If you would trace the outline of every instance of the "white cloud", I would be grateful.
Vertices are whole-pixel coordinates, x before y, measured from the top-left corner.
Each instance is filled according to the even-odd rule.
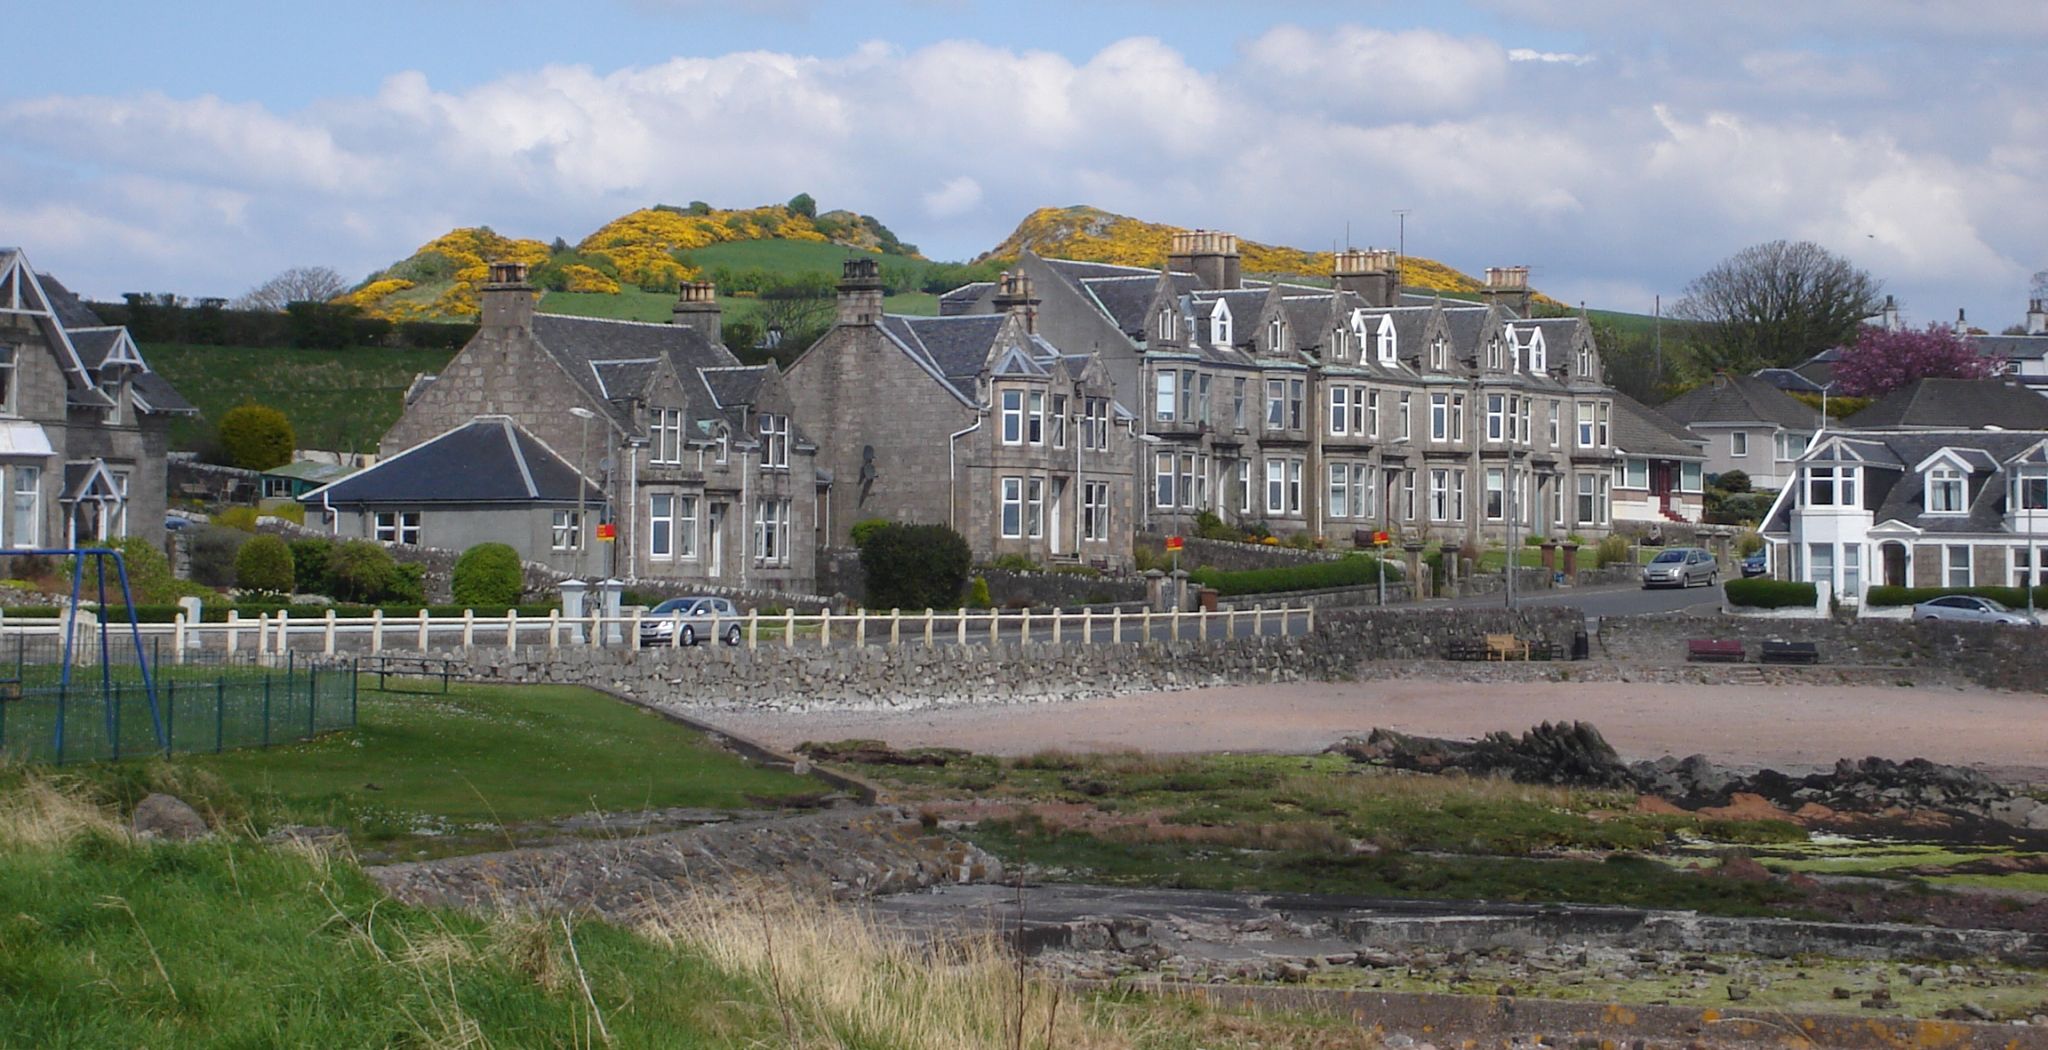
[[[983,194],[980,184],[970,176],[959,176],[949,180],[923,197],[924,210],[935,219],[952,218],[971,210],[981,202]]]
[[[1645,57],[1594,35],[1565,49],[1518,48],[1426,30],[1278,26],[1244,42],[1234,64],[1205,70],[1161,38],[1124,38],[1078,58],[957,39],[909,50],[874,42],[828,57],[749,51],[610,70],[552,65],[453,90],[416,71],[391,76],[375,91],[285,112],[208,97],[56,96],[0,102],[0,157],[0,242],[23,242],[39,261],[102,295],[146,287],[231,296],[287,265],[317,263],[365,274],[453,225],[488,223],[509,234],[576,239],[623,210],[656,202],[742,204],[784,200],[798,192],[882,218],[935,257],[967,257],[993,244],[1030,208],[1084,202],[1161,221],[1229,228],[1249,238],[1323,248],[1351,227],[1354,243],[1392,244],[1394,208],[1409,208],[1409,248],[1470,270],[1505,263],[1533,263],[1539,284],[1567,299],[1675,288],[1729,252],[1770,237],[1814,237],[1871,268],[1903,295],[1971,306],[1973,317],[2018,299],[2048,237],[2047,75],[2024,63],[1986,70],[1941,54],[1899,69],[1859,56],[1730,44],[1707,62],[1685,52]]]

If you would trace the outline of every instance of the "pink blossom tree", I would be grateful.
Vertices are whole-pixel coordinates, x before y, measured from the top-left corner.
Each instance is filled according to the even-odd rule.
[[[1845,348],[1834,364],[1835,392],[1849,396],[1878,397],[1923,378],[1983,379],[1995,373],[1995,362],[1978,354],[1975,349],[1947,325],[1932,324],[1923,330],[1890,331],[1870,326],[1861,328],[1854,343]]]

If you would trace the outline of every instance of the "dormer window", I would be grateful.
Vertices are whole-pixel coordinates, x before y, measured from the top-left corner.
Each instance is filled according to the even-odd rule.
[[[1529,346],[1528,370],[1532,374],[1541,376],[1547,369],[1547,350],[1544,338],[1541,330],[1537,330],[1532,336]]]
[[[1929,471],[1926,478],[1925,505],[1929,514],[1960,514],[1966,512],[1966,479],[1962,471],[1951,467],[1938,467]]]
[[[1349,342],[1351,333],[1348,328],[1340,326],[1333,331],[1332,348],[1332,360],[1341,361],[1347,360],[1349,356]]]
[[[1378,359],[1383,366],[1394,367],[1398,359],[1398,348],[1396,331],[1390,318],[1383,318],[1378,334]]]
[[[1280,318],[1274,318],[1269,323],[1268,340],[1269,352],[1275,355],[1281,355],[1286,353],[1286,326]]]
[[[651,410],[652,452],[651,460],[655,463],[672,464],[681,462],[683,443],[683,428],[681,409],[658,407]]]
[[[2048,511],[2048,473],[2030,473],[2021,474],[2015,478],[2012,502],[2015,509],[2022,511]]]
[[[1577,351],[1577,365],[1575,375],[1580,378],[1587,379],[1595,378],[1592,374],[1592,353],[1590,347],[1582,346]]]
[[[1174,340],[1177,334],[1178,324],[1174,311],[1170,309],[1164,309],[1158,314],[1157,321],[1156,338],[1163,342],[1170,342]]]
[[[1833,507],[1854,508],[1860,505],[1857,498],[1858,469],[1853,467],[1814,466],[1807,468],[1806,505],[1810,507]]]
[[[787,468],[790,433],[790,422],[788,416],[762,412],[759,417],[759,426],[763,444],[763,456],[761,466],[765,469]]]
[[[0,411],[11,415],[16,413],[16,368],[18,353],[18,346],[0,344]]]
[[[1489,370],[1499,371],[1502,367],[1502,342],[1499,336],[1495,336],[1488,340],[1486,365]]]
[[[1215,306],[1211,316],[1211,344],[1218,346],[1228,346],[1232,344],[1232,320],[1226,303],[1219,301]]]
[[[1448,349],[1446,341],[1442,337],[1438,337],[1432,341],[1430,348],[1430,370],[1441,372],[1447,370]]]

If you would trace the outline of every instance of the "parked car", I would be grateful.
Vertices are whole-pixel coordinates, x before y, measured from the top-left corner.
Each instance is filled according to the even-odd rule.
[[[1642,584],[1645,589],[1662,586],[1689,587],[1695,584],[1712,585],[1718,581],[1718,565],[1712,553],[1702,548],[1690,547],[1672,547],[1661,551],[1642,571]]]
[[[662,601],[644,614],[638,634],[640,647],[669,646],[691,646],[713,638],[721,638],[726,644],[736,646],[743,639],[739,609],[730,599],[711,596],[688,596]]]
[[[1928,600],[1914,605],[1912,615],[1915,620],[1931,622],[1950,621],[1988,623],[2021,626],[2038,626],[2038,619],[2026,613],[2011,609],[1992,599],[1967,595],[1949,595]]]
[[[1744,558],[1741,564],[1741,573],[1744,578],[1751,578],[1765,576],[1768,571],[1767,559],[1765,551],[1759,550]]]

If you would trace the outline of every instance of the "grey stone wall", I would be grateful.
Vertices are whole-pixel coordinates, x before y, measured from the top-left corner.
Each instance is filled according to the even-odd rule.
[[[517,683],[582,684],[608,689],[645,702],[684,708],[750,707],[786,710],[906,708],[1043,701],[1225,684],[1356,678],[1363,662],[1432,660],[1440,657],[1447,641],[1492,632],[1510,632],[1568,645],[1583,621],[1576,609],[1547,608],[1518,610],[1351,611],[1328,614],[1306,635],[1249,637],[1213,642],[1138,642],[1115,645],[1017,643],[853,648],[709,648],[696,650],[566,649],[558,651],[448,653],[480,677]]]
[[[1808,641],[1816,644],[1822,664],[1909,668],[1949,672],[1986,686],[2032,692],[2042,691],[2048,679],[2048,647],[2043,647],[2036,632],[1988,625],[1919,623],[1905,620],[1790,620],[1723,616],[1707,617],[1616,617],[1600,621],[1594,652],[1617,660],[1668,664],[1683,660],[1686,640],[1701,638],[1741,640],[1753,663],[1764,640]]]
[[[1339,560],[1346,554],[1346,550],[1305,550],[1291,547],[1206,539],[1183,535],[1182,568],[1211,567],[1225,571],[1239,571],[1291,566]],[[1140,534],[1138,542],[1155,550],[1161,548],[1165,535],[1156,534]]]
[[[993,603],[1004,608],[1024,604],[1034,608],[1076,608],[1080,606],[1144,601],[1146,589],[1143,579],[1133,576],[1093,576],[1077,573],[1044,572],[1030,573],[979,567],[970,571],[970,578],[980,576],[988,582]],[[865,600],[865,577],[858,549],[839,547],[822,550],[818,562],[818,589],[825,594],[843,596],[856,606]]]

